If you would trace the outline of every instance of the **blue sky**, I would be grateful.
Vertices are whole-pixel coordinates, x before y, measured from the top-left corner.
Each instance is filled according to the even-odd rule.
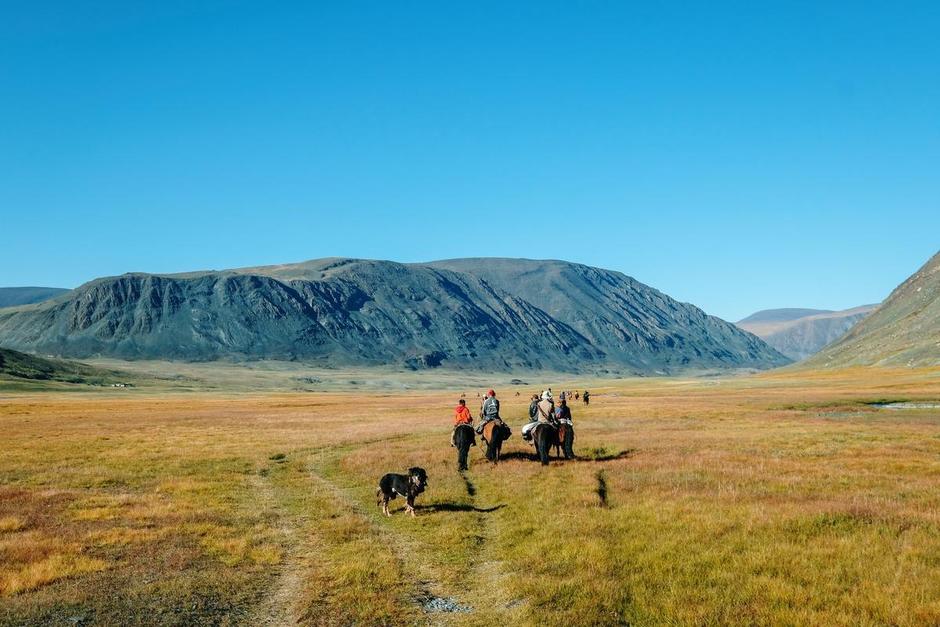
[[[726,3],[533,2],[415,3],[125,2],[42,2],[5,5],[0,40],[0,285],[74,286],[98,276],[133,271],[166,272],[296,261],[323,256],[351,256],[413,261],[466,256],[513,256],[561,258],[616,269],[729,320],[769,306],[843,308],[878,301],[940,248],[940,3],[754,2]]]

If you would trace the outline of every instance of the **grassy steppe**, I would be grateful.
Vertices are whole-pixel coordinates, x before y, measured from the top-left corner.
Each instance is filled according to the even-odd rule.
[[[451,406],[463,390],[475,405],[475,389],[402,393],[157,393],[101,390],[93,393],[10,394],[0,400],[0,624],[427,624],[940,624],[940,409],[880,410],[874,400],[940,400],[940,372],[933,370],[851,370],[825,373],[787,372],[745,378],[637,379],[597,384],[591,408],[574,405],[580,460],[541,467],[530,461],[515,429],[505,461],[494,468],[473,448],[471,470],[461,477],[448,441]],[[430,490],[419,499],[419,515],[384,518],[374,503],[375,484],[381,473],[421,464],[430,474]],[[503,411],[516,426],[522,422],[529,386],[516,398],[514,388],[505,388]],[[452,599],[467,612],[428,612],[424,606],[435,598]],[[606,506],[597,493],[603,483]]]

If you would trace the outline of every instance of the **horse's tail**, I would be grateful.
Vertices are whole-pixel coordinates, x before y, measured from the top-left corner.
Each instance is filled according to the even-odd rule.
[[[376,491],[376,505],[379,506],[382,504],[382,488],[378,487]]]

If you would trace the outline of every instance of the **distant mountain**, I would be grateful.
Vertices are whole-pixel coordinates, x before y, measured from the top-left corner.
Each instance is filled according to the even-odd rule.
[[[796,361],[807,358],[839,338],[877,307],[877,305],[867,305],[841,311],[806,309],[777,309],[760,311],[738,322],[737,326],[756,335],[780,352]]]
[[[0,311],[0,343],[14,348],[75,357],[98,355],[135,359],[151,358],[195,360],[236,359],[296,359],[339,366],[389,364],[420,368],[442,365],[492,370],[541,369],[564,371],[606,370],[649,372],[696,368],[769,368],[789,361],[758,339],[688,304],[683,304],[620,273],[564,262],[515,260],[456,260],[422,265],[351,259],[323,259],[296,264],[170,275],[132,274],[95,280],[54,301]]]
[[[70,290],[60,288],[40,287],[0,287],[0,308],[31,304],[42,302],[56,297],[69,291]]]
[[[800,308],[763,309],[735,323],[740,327],[760,336],[778,331],[787,326],[787,324],[806,317],[820,314],[835,313],[831,310]]]
[[[808,367],[838,367],[856,365],[902,366],[940,366],[940,251],[920,269],[892,292],[881,305],[839,340],[805,362]]]

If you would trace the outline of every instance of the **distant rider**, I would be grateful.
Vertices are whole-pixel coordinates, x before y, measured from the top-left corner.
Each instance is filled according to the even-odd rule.
[[[458,405],[455,409],[454,426],[451,439],[451,446],[456,446],[455,441],[456,430],[459,425],[466,424],[472,426],[473,420],[470,411],[466,406],[466,401],[462,398],[461,398]]]

